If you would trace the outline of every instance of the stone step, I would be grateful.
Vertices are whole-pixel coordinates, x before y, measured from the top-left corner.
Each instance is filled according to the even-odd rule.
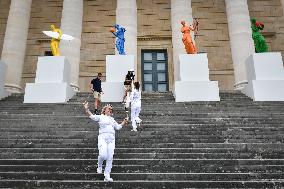
[[[220,173],[161,173],[151,173],[147,172],[145,173],[112,173],[111,175],[114,180],[118,181],[125,180],[129,181],[134,180],[145,180],[149,181],[158,180],[172,180],[181,181],[185,180],[206,181],[216,181],[220,180],[227,181],[252,180],[268,180],[272,179],[281,181],[284,181],[282,173]],[[102,180],[103,174],[83,172],[74,172],[76,173],[63,172],[57,171],[59,172],[47,172],[49,173],[43,172],[0,172],[1,179],[8,180],[59,180],[87,180],[85,181],[94,180]]]
[[[277,153],[283,151],[282,145],[268,146],[266,150],[265,147],[260,145],[252,145],[248,144],[236,145],[231,144],[226,147],[222,148],[222,147],[216,148],[212,147],[206,148],[207,147],[200,148],[196,147],[194,148],[122,148],[116,147],[115,152],[119,154],[137,153],[146,154],[161,154],[165,153],[170,154],[170,153],[175,154],[175,153],[182,154],[180,153],[191,154],[219,154],[230,153],[249,154],[253,154],[260,155],[265,154],[280,158],[283,157],[283,153]],[[75,153],[73,154],[88,153],[96,153],[98,149],[97,149],[95,145],[91,148],[34,148],[0,148],[0,152],[4,154],[27,153],[63,153],[68,154]]]
[[[208,152],[204,153],[178,153],[174,152],[170,153],[158,153],[154,152],[150,153],[130,153],[116,153],[115,156],[124,159],[139,159],[137,158],[148,159],[152,158],[155,159],[168,159],[166,158],[173,159],[175,158],[180,159],[187,159],[185,158],[194,159],[250,159],[255,158],[272,159],[276,159],[281,158],[278,153],[263,152],[255,153],[249,152],[245,153],[245,152],[241,153],[237,152],[221,153],[215,153],[217,152],[211,153]],[[0,159],[40,159],[38,158],[45,159],[53,159],[51,158],[60,159],[94,159],[98,157],[98,151],[87,153],[61,153],[63,152],[57,153],[34,153],[36,152],[28,153],[20,153],[14,150],[11,152],[4,152],[0,154]]]
[[[221,102],[190,102],[176,103],[171,93],[146,93],[142,92],[142,109],[141,116],[143,123],[138,132],[130,132],[130,125],[117,133],[116,144],[112,173],[115,183],[103,183],[103,174],[96,174],[96,168],[98,151],[97,146],[98,124],[93,122],[84,115],[82,102],[87,99],[90,103],[90,109],[93,110],[93,96],[89,93],[77,93],[68,103],[60,104],[23,104],[23,94],[15,94],[0,102],[0,186],[8,188],[117,188],[215,188],[283,188],[284,156],[284,102],[254,102],[241,93],[220,93]],[[115,109],[114,118],[119,121],[126,117],[122,103],[112,103]]]
[[[166,166],[183,166],[196,167],[209,166],[213,164],[221,166],[244,165],[279,165],[284,166],[284,159],[188,159],[190,158],[182,159],[176,159],[178,158],[170,159],[152,159],[154,158],[146,159],[139,159],[141,158],[133,159],[135,158],[127,159],[123,159],[114,157],[114,164],[123,165],[144,165],[153,166],[158,164]],[[97,161],[97,157],[93,159],[0,159],[0,165],[77,165],[75,164],[84,165],[96,165]]]
[[[174,124],[155,121],[150,122],[144,119],[141,126],[145,132],[152,132],[159,131],[157,132],[165,131],[165,135],[167,131],[184,131],[187,133],[199,131],[202,133],[208,131],[215,133],[214,130],[217,132],[225,131],[232,132],[237,130],[240,131],[244,130],[250,134],[250,132],[260,133],[264,132],[283,131],[284,125],[282,122],[281,124],[275,123],[265,123],[247,122],[241,123],[233,122],[229,123],[220,121],[206,123],[200,122],[193,122],[189,123],[185,121],[176,121]],[[66,120],[67,121],[61,120],[49,120],[45,122],[38,120],[32,119],[18,120],[14,120],[10,119],[9,121],[1,122],[1,127],[2,131],[13,132],[35,132],[40,131],[44,132],[51,131],[58,132],[62,131],[67,130],[71,132],[76,131],[98,131],[98,124],[88,119],[82,120],[74,120],[74,122]],[[130,123],[124,127],[122,131],[127,130],[132,127]],[[80,127],[77,126],[80,125]]]
[[[266,143],[277,144],[283,142],[283,139],[227,139],[189,139],[178,141],[180,140],[167,140],[163,141],[159,140],[143,140],[145,139],[140,140],[132,139],[134,140],[128,139],[124,140],[116,139],[116,145],[120,147],[128,146],[132,148],[139,147],[190,147],[194,144],[205,144],[236,143],[248,143],[246,144],[255,143],[259,143],[261,144]],[[32,140],[21,140],[15,139],[17,140],[1,140],[1,147],[7,148],[10,147],[17,147],[15,148],[24,147],[52,147],[56,146],[61,147],[89,147],[97,144],[97,139],[73,139],[51,140],[46,139]],[[142,140],[145,142],[141,145]]]
[[[116,146],[115,152],[118,153],[124,154],[125,153],[223,153],[232,152],[237,149],[228,147],[226,148],[217,148],[211,147],[213,148],[117,148]],[[98,149],[94,147],[90,148],[0,148],[0,153],[16,153],[14,152],[23,153],[76,153],[74,154],[83,153],[93,153]]]
[[[159,123],[163,125],[168,122],[168,125],[175,124],[213,124],[211,123],[220,124],[225,124],[229,123],[234,124],[245,124],[249,123],[254,124],[278,124],[283,125],[284,118],[279,116],[272,119],[252,117],[245,117],[247,118],[241,117],[228,118],[220,117],[214,118],[207,117],[199,118],[187,116],[183,116],[173,115],[169,116],[165,115],[159,116],[154,116],[150,115],[146,117],[140,116],[144,123]],[[0,119],[1,123],[5,124],[15,122],[27,121],[34,124],[31,122],[36,121],[44,123],[57,123],[58,125],[62,124],[73,123],[75,122],[80,123],[80,121],[82,125],[89,123],[96,124],[92,120],[84,116],[73,116],[55,115],[57,116],[48,115],[44,116],[44,114],[40,115],[34,115],[33,117],[26,115],[17,115],[13,114],[15,115],[3,116],[0,115]],[[126,115],[119,117],[114,116],[115,120],[119,122],[124,119]]]
[[[140,142],[138,141],[132,141],[136,139],[139,140],[145,140],[145,142],[150,140],[154,140],[157,142],[165,142],[170,140],[174,142],[182,142],[182,140],[187,141],[190,139],[228,139],[226,138],[233,139],[275,139],[280,140],[284,139],[284,136],[279,134],[277,131],[273,132],[265,133],[266,132],[258,133],[247,133],[243,132],[237,133],[238,132],[227,134],[222,134],[219,132],[212,133],[208,133],[200,131],[184,133],[180,133],[178,132],[177,136],[173,136],[164,132],[147,131],[143,130],[138,136],[134,133],[129,132],[120,134],[116,141],[127,142],[126,140],[129,139],[129,142]],[[74,141],[82,139],[85,140],[94,139],[99,133],[91,131],[87,132],[85,131],[81,132],[67,131],[60,132],[56,131],[52,133],[39,131],[37,132],[21,132],[15,131],[17,132],[6,132],[0,134],[0,140],[3,142],[8,142],[11,140],[18,140],[18,142],[29,140],[30,141],[45,141],[50,140],[51,142],[54,140],[59,140],[74,139]],[[170,131],[176,133],[175,131]]]
[[[280,188],[284,187],[283,179],[269,180],[261,180],[257,179],[246,181],[248,180],[230,181],[223,180],[215,181],[196,181],[188,180],[184,181],[166,180],[167,181],[159,180],[148,181],[142,180],[119,181],[115,181],[111,183],[107,183],[101,180],[88,181],[84,180],[0,180],[0,185],[4,187],[26,187],[28,186],[34,188],[60,188],[77,189],[90,188],[94,189],[107,188],[117,188],[121,189],[130,188],[183,188],[186,186],[189,186],[195,188]]]
[[[145,143],[141,144],[116,144],[117,149],[118,148],[172,148],[190,148],[194,147],[201,148],[208,148],[213,147],[218,148],[232,148],[245,150],[249,150],[252,148],[258,148],[263,150],[268,151],[272,150],[279,151],[279,149],[283,150],[284,148],[284,144],[282,143],[268,143],[264,142],[254,143],[231,143],[227,141],[226,141],[222,143],[164,143],[160,144],[156,143],[152,144]],[[57,144],[52,144],[48,143],[42,144],[35,144],[31,142],[26,142],[28,143],[6,144],[0,146],[3,148],[59,148],[89,148],[96,147],[97,143],[72,143],[74,144],[63,143],[59,145]]]
[[[190,167],[186,165],[165,165],[161,164],[153,165],[138,165],[132,164],[134,165],[120,165],[113,161],[113,165],[112,172],[115,173],[153,173],[172,173],[176,172],[183,173],[193,173],[191,172],[200,173],[252,173],[250,174],[257,173],[283,173],[284,169],[284,165],[239,165],[235,164],[229,165],[222,165],[216,164],[218,165],[208,163],[207,165],[199,166],[194,166]],[[96,173],[97,164],[77,164],[71,165],[73,164],[65,165],[36,165],[38,164],[30,165],[25,165],[18,164],[14,165],[0,165],[1,171],[6,172],[58,172],[85,172]],[[103,168],[105,167],[103,164]]]

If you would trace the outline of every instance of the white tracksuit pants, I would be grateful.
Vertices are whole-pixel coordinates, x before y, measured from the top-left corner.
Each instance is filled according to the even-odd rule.
[[[110,176],[110,174],[112,167],[113,158],[115,146],[115,136],[112,134],[107,133],[103,133],[98,136],[98,147],[99,151],[98,160],[98,167],[100,167],[101,169],[104,160],[106,160],[106,164],[104,174],[104,176]]]
[[[139,106],[131,106],[131,120],[133,129],[137,129],[137,123],[140,123],[141,122],[141,118],[140,120],[139,116],[141,109],[141,107]]]

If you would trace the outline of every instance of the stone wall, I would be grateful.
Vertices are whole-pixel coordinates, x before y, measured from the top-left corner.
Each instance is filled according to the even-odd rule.
[[[10,7],[10,2],[12,1],[8,0],[1,0],[0,3],[0,58],[2,53],[3,44],[6,28],[7,21]]]

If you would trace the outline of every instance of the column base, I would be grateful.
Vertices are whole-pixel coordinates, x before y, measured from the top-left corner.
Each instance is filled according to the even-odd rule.
[[[244,89],[248,83],[248,81],[244,80],[246,81],[243,81],[239,82],[234,85],[234,90],[240,90],[240,91]]]
[[[80,90],[79,86],[71,83],[70,85],[76,93],[79,92],[80,92]]]
[[[21,86],[12,84],[6,83],[4,88],[10,93],[22,93],[23,91],[22,87]]]
[[[0,100],[6,97],[10,94],[4,87],[6,73],[7,65],[1,61],[0,62]]]

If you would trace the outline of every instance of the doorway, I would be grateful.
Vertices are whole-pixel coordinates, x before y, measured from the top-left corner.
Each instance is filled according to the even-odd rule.
[[[167,55],[167,51],[165,50],[142,50],[141,55],[142,59],[141,61],[142,63],[141,67],[142,73],[141,72],[142,80],[142,84],[143,82],[142,89],[144,91],[149,91],[149,92],[153,91],[164,92],[168,91],[168,72]]]

